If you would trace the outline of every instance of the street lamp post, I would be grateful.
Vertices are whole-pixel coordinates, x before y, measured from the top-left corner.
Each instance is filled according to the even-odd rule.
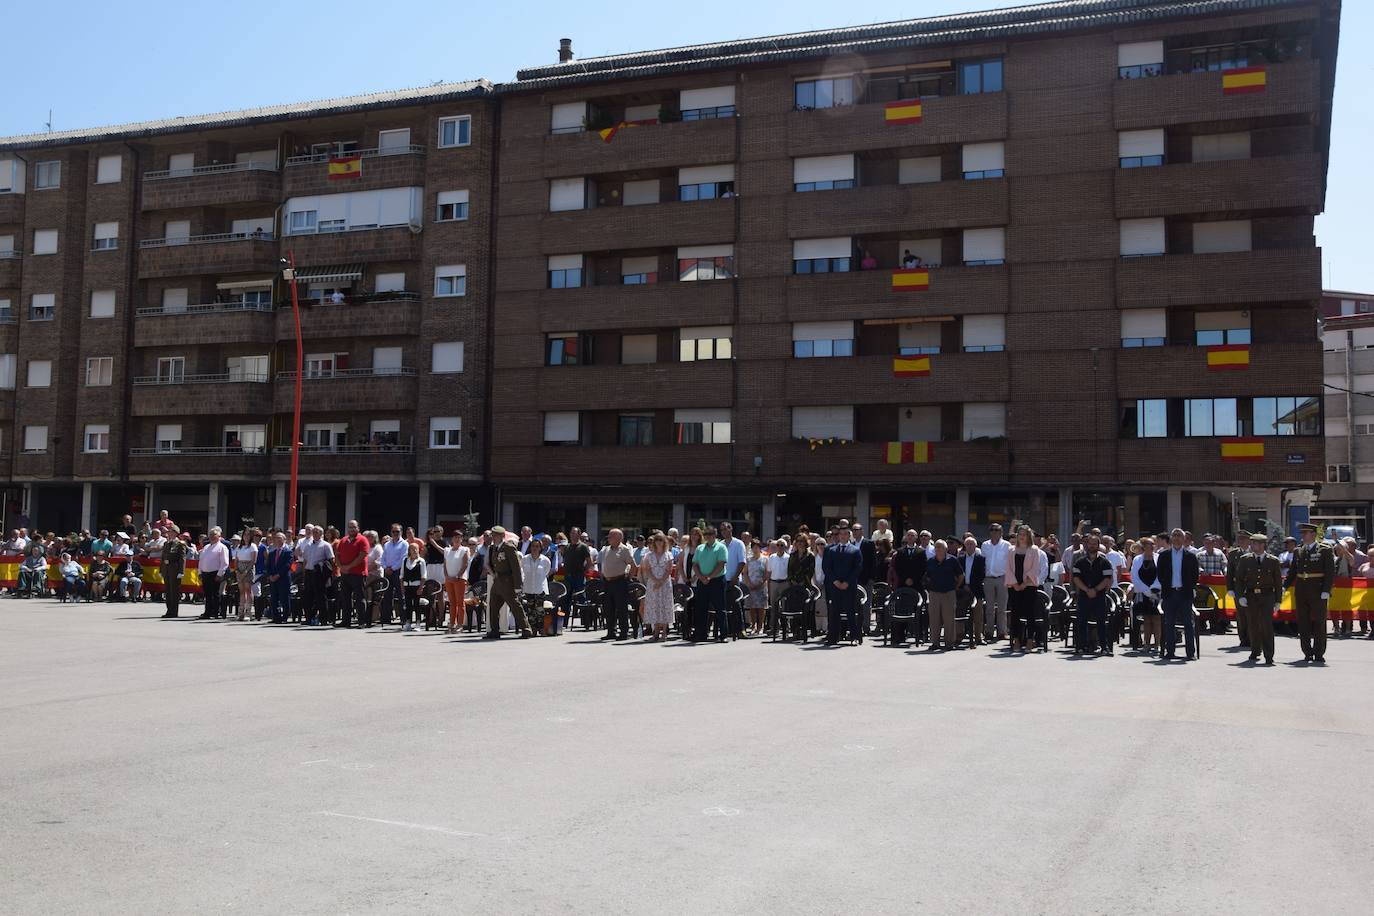
[[[290,282],[296,349],[296,363],[289,491],[287,520],[289,534],[299,530],[298,507],[298,490],[299,460],[301,441],[301,413],[303,370],[303,347],[300,322],[298,291],[293,250],[288,250],[287,256],[281,260],[284,266],[283,277]]]

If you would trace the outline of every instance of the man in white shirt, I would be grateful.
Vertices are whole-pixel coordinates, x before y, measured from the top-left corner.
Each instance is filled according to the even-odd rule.
[[[765,561],[769,607],[768,628],[770,634],[777,624],[774,615],[782,594],[788,588],[788,570],[790,555],[788,544],[782,539],[773,541]]]
[[[1110,536],[1103,536],[1102,541],[1106,551],[1106,557],[1111,565],[1113,576],[1113,586],[1118,585],[1125,570],[1126,559],[1123,553],[1116,549],[1114,538]]]
[[[226,615],[221,598],[221,586],[230,566],[229,550],[221,538],[222,530],[218,527],[210,529],[207,543],[198,555],[198,571],[205,602],[205,612],[200,615],[201,619],[222,618]]]
[[[1008,602],[1008,592],[1005,579],[1009,554],[1012,550],[1010,543],[1002,538],[1002,526],[994,521],[989,528],[989,539],[984,541],[980,549],[985,564],[984,595],[984,630],[995,627],[995,640],[1001,640],[1008,632],[1007,610]]]
[[[333,621],[326,601],[326,586],[332,570],[331,565],[334,555],[333,547],[322,538],[323,530],[320,526],[308,525],[309,538],[302,548],[302,564],[305,570],[304,581],[307,587],[303,598],[304,612],[309,625],[331,626]]]

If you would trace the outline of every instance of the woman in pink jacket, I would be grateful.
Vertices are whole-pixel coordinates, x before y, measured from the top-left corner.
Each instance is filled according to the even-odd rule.
[[[1040,608],[1040,589],[1046,575],[1048,565],[1045,553],[1034,544],[1034,533],[1030,527],[1023,525],[1017,530],[1014,549],[1008,560],[1005,579],[1008,590],[1008,612],[1011,634],[1011,651],[1027,651],[1027,644],[1034,651],[1038,631],[1037,618]]]

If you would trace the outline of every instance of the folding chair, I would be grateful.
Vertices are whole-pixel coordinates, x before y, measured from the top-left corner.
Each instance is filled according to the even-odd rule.
[[[917,621],[924,612],[924,602],[922,593],[911,587],[901,587],[892,592],[887,602],[887,626],[883,636],[885,645],[901,645],[905,643],[906,632],[909,628],[916,640],[916,644],[920,644]],[[895,642],[895,635],[899,625],[903,631],[902,643]]]
[[[886,582],[876,581],[871,584],[869,599],[871,605],[870,613],[876,613],[878,618],[877,635],[885,639],[888,631],[888,620],[892,590]]]
[[[673,588],[674,619],[680,639],[690,639],[692,625],[691,616],[692,602],[694,598],[694,591],[690,586],[684,583],[674,583]]]

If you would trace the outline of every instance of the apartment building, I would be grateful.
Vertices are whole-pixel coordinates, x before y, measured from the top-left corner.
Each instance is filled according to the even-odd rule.
[[[1323,342],[1326,455],[1326,475],[1311,513],[1314,521],[1334,525],[1353,525],[1365,539],[1370,538],[1374,506],[1374,293],[1326,291],[1321,301],[1321,333]]]
[[[480,81],[188,118],[0,139],[0,474],[7,484],[5,520],[64,532],[164,509],[189,529],[286,522],[296,374],[296,328],[282,258],[294,258],[303,344],[301,494],[302,520],[454,520],[485,505],[486,377],[495,113],[490,84]]]
[[[1322,287],[1312,218],[1323,209],[1339,0],[1086,0],[578,60],[566,40],[557,63],[525,69],[502,87],[494,299],[491,470],[505,520],[544,528],[637,529],[727,518],[763,536],[844,516],[955,532],[1020,519],[1040,530],[1067,530],[1084,517],[1109,530],[1220,530],[1284,516],[1286,495],[1323,477],[1321,350],[1314,321]]]

